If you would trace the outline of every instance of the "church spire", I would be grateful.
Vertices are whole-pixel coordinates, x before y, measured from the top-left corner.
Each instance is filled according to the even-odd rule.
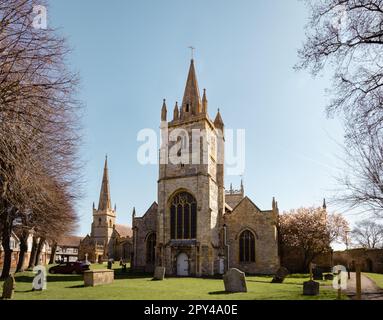
[[[201,101],[195,69],[194,64],[194,59],[192,59],[191,62],[188,76],[185,89],[182,105],[183,114],[186,115],[191,114],[195,115],[201,111]]]
[[[111,210],[111,203],[110,188],[109,184],[108,167],[108,159],[106,155],[103,177],[102,183],[98,208],[99,211]]]

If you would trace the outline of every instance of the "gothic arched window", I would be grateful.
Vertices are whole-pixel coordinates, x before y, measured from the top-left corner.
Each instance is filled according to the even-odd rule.
[[[146,262],[150,264],[153,264],[155,261],[155,255],[156,239],[156,235],[155,233],[151,233],[147,238],[146,243]]]
[[[99,218],[98,221],[99,226],[101,226],[102,220],[103,219]]]
[[[240,234],[239,241],[240,262],[255,262],[255,238],[252,232],[248,231],[250,230],[245,230]]]
[[[173,197],[170,206],[170,213],[171,235],[171,239],[196,239],[197,215],[197,203],[195,198],[190,194],[186,192],[181,192]]]

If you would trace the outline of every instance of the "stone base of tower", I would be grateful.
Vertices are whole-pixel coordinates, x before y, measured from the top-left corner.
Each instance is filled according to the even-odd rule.
[[[171,243],[160,250],[162,257],[158,257],[157,265],[166,267],[166,276],[193,277],[210,277],[219,274],[219,262],[218,251],[211,246],[198,243],[194,240],[173,240]]]

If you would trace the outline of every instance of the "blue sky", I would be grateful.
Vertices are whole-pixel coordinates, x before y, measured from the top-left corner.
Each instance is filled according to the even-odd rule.
[[[84,197],[77,206],[81,218],[79,234],[89,233],[92,216],[92,202],[98,200],[105,154],[108,154],[112,199],[117,205],[119,223],[131,225],[131,213],[134,205],[139,215],[143,214],[156,199],[157,165],[143,166],[137,162],[137,133],[144,128],[159,129],[162,98],[167,98],[168,107],[171,111],[176,100],[182,100],[190,58],[189,45],[196,47],[195,60],[200,89],[207,88],[210,116],[214,117],[219,106],[227,128],[246,130],[246,168],[244,176],[246,194],[262,209],[270,209],[273,195],[277,198],[281,210],[322,204],[323,198],[331,196],[340,155],[339,143],[343,143],[343,131],[339,120],[326,118],[325,107],[329,99],[324,92],[331,84],[327,73],[314,80],[307,72],[297,72],[292,69],[297,60],[297,50],[304,40],[304,29],[308,13],[302,1],[292,0],[211,0],[207,1],[161,0],[112,0],[108,1],[82,0],[54,0],[48,12],[49,22],[67,37],[73,51],[70,57],[70,64],[81,76],[80,98],[86,106],[84,121],[84,141],[81,152],[86,164],[84,171]],[[226,185],[239,185],[240,177],[226,175]]]

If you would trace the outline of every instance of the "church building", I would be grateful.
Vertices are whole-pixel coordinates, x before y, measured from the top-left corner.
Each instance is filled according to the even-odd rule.
[[[91,233],[86,236],[80,243],[79,252],[79,260],[83,261],[87,260],[93,263],[106,261],[111,259],[118,260],[130,261],[132,248],[132,231],[130,227],[124,225],[116,224],[116,215],[117,213],[116,206],[112,210],[109,179],[108,166],[108,160],[106,157],[105,162],[102,182],[98,207],[97,210],[93,202],[93,221],[91,227]]]
[[[249,198],[245,195],[245,189],[242,183],[239,190],[225,190],[224,163],[224,122],[219,110],[214,120],[209,116],[207,94],[205,89],[201,98],[194,63],[192,59],[181,106],[175,105],[172,118],[168,120],[167,104],[164,100],[161,112],[161,125],[162,143],[160,151],[160,157],[157,199],[141,217],[133,210],[133,251],[131,265],[134,270],[152,272],[156,266],[164,266],[168,276],[211,276],[224,273],[230,268],[237,268],[249,274],[273,274],[280,266],[277,228],[279,213],[278,205],[274,198],[271,202],[272,206],[270,210],[262,210]],[[115,213],[110,207],[109,199],[100,199],[99,209],[95,211],[91,238],[97,241],[108,238],[113,232]],[[196,140],[194,132],[203,132]],[[171,150],[177,150],[175,156]]]

